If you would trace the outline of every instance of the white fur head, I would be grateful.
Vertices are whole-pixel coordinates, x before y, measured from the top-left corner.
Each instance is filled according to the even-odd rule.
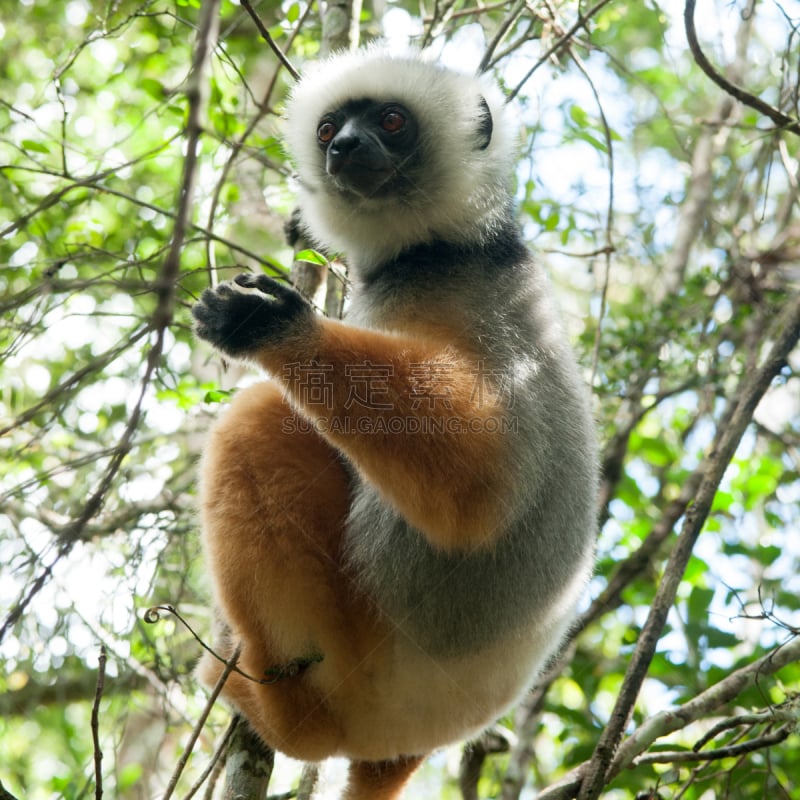
[[[337,55],[310,66],[292,92],[287,109],[285,139],[299,176],[302,219],[315,239],[332,250],[343,253],[362,276],[412,245],[440,239],[455,244],[479,243],[509,216],[511,178],[516,152],[516,137],[498,90],[485,80],[446,68],[417,51],[395,56],[380,47],[374,47]],[[317,142],[317,129],[320,118],[352,101],[399,102],[414,115],[419,129],[420,162],[425,167],[414,176],[414,196],[358,197],[338,190],[325,171],[325,157]],[[476,145],[485,111],[484,99],[492,116],[492,137],[487,146]]]

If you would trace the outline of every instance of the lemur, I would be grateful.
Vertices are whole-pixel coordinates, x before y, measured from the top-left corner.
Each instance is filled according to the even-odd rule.
[[[514,136],[500,96],[486,81],[449,69],[418,54],[393,55],[377,47],[326,59],[306,73],[289,98],[284,137],[298,174],[300,215],[308,235],[328,252],[344,253],[353,283],[345,322],[324,318],[295,290],[262,274],[244,274],[205,291],[193,310],[197,335],[231,359],[247,361],[267,371],[269,379],[240,392],[211,433],[202,463],[201,506],[204,549],[217,605],[229,631],[219,646],[225,658],[241,643],[241,656],[223,691],[266,744],[299,759],[350,758],[347,800],[392,800],[428,752],[480,732],[518,700],[562,641],[593,567],[597,452],[589,398],[542,270],[522,241],[513,208]],[[213,685],[224,665],[208,654],[199,667],[202,679]]]

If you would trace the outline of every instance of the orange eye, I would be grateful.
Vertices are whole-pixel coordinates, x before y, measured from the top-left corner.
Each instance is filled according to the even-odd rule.
[[[384,130],[391,133],[401,130],[406,125],[406,119],[402,114],[395,110],[389,110],[381,117],[381,125]]]
[[[317,132],[318,141],[323,144],[329,144],[336,134],[337,130],[336,126],[332,122],[326,121],[319,125]]]

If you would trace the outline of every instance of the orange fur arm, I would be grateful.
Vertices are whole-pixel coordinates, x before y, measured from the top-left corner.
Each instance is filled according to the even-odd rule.
[[[508,411],[496,386],[479,358],[458,350],[450,344],[357,328],[319,317],[307,335],[292,337],[282,345],[270,343],[251,357],[283,383],[293,404],[329,442],[347,455],[362,473],[411,524],[427,535],[434,544],[446,549],[470,549],[490,542],[504,529],[504,500],[508,495],[508,478],[501,466],[507,462],[507,441],[503,432],[508,422]]]

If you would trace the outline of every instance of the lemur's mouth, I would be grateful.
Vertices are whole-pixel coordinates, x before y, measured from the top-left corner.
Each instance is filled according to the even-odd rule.
[[[396,174],[394,170],[370,166],[349,159],[338,164],[336,171],[330,166],[328,170],[337,187],[345,191],[351,192],[365,198],[376,197],[392,192],[393,178]]]

